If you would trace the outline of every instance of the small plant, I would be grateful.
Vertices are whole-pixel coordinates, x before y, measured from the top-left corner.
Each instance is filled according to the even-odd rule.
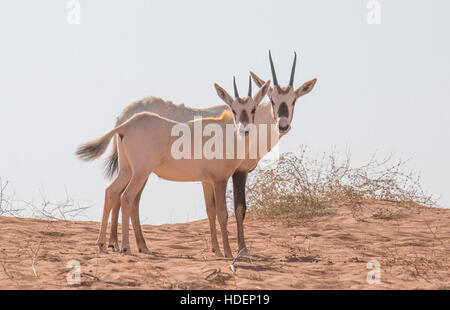
[[[425,206],[436,206],[436,202],[433,196],[424,192],[420,184],[420,177],[411,172],[406,170],[406,161],[389,156],[381,160],[377,159],[375,153],[370,159],[368,163],[359,167],[353,167],[348,152],[342,159],[335,150],[328,154],[324,153],[320,158],[314,158],[308,151],[306,147],[302,147],[299,155],[292,153],[284,153],[277,162],[263,168],[258,167],[249,177],[247,191],[247,205],[250,214],[261,219],[304,220],[328,214],[327,206],[333,202],[356,203],[367,200],[382,200],[394,202],[404,205],[417,204]]]
[[[16,208],[13,203],[14,198],[13,194],[8,193],[8,188],[9,182],[7,181],[3,182],[3,181],[0,177],[0,216],[4,215],[11,216],[18,216],[18,215],[22,209]]]
[[[0,177],[0,216],[7,216],[18,217],[25,216],[24,211],[31,212],[31,217],[49,220],[73,220],[83,218],[87,218],[86,211],[90,206],[83,205],[77,200],[71,197],[67,191],[65,192],[66,196],[64,201],[49,201],[41,191],[40,194],[40,202],[38,205],[33,201],[26,201],[14,199],[14,194],[11,194],[8,187],[9,181],[3,182]],[[18,203],[19,204],[24,207],[21,208],[17,207]]]
[[[87,218],[85,212],[90,206],[84,206],[70,196],[66,189],[66,197],[64,201],[53,202],[46,199],[44,194],[40,191],[41,199],[39,206],[32,202],[24,202],[32,213],[32,217],[37,218],[48,220],[74,220],[80,218]]]

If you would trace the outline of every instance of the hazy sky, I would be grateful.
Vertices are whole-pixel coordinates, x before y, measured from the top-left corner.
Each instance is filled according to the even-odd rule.
[[[272,50],[280,84],[287,84],[294,50],[299,54],[295,86],[315,77],[319,79],[313,91],[297,102],[292,131],[281,140],[281,151],[295,151],[304,143],[315,153],[335,147],[342,150],[350,147],[355,164],[368,159],[373,151],[392,152],[405,159],[410,158],[409,167],[421,172],[425,189],[434,194],[442,195],[441,204],[450,207],[449,181],[450,171],[450,84],[449,1],[381,0],[381,25],[369,25],[366,20],[367,0],[315,1],[115,1],[107,0],[81,1],[81,25],[67,24],[66,0],[2,0],[0,4],[0,176],[9,181],[18,198],[26,200],[37,198],[40,189],[51,200],[63,200],[66,187],[71,196],[93,205],[88,212],[90,220],[101,220],[104,190],[110,182],[103,177],[103,159],[90,163],[81,162],[72,154],[78,145],[103,135],[113,127],[116,117],[130,102],[152,95],[195,107],[206,107],[222,103],[213,87],[214,81],[232,91],[232,76],[236,75],[240,89],[246,89],[249,69],[269,80],[268,49]],[[152,177],[147,184],[141,203],[141,218],[145,223],[158,224],[206,218],[200,183],[175,183]]]

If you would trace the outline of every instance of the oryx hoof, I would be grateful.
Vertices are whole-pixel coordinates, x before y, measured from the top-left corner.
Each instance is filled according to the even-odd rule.
[[[139,253],[148,254],[153,254],[149,249],[145,247],[146,248],[139,248]]]
[[[228,259],[233,259],[233,256],[230,250],[230,253],[225,252],[225,256],[224,257]]]
[[[120,250],[119,246],[117,245],[119,244],[110,244],[109,243],[108,248],[110,248],[114,251],[112,252],[119,252]]]
[[[104,243],[97,243],[98,249],[99,249],[99,253],[107,253],[107,248],[106,248]]]
[[[214,248],[214,247],[210,250],[218,257],[223,257],[223,254],[221,252],[219,248]]]
[[[123,255],[131,255],[131,253],[130,248],[125,246],[126,247],[122,247],[121,252]]]

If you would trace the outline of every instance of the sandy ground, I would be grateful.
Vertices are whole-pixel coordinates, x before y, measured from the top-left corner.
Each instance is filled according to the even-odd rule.
[[[240,258],[234,263],[235,273],[230,268],[230,260],[216,257],[209,249],[210,241],[208,221],[204,220],[187,223],[143,227],[148,246],[153,251],[153,255],[137,254],[133,238],[132,243],[133,255],[127,256],[117,253],[99,254],[95,243],[100,223],[92,222],[50,221],[5,217],[0,217],[0,289],[220,289],[450,289],[450,210],[418,207],[404,208],[385,202],[371,202],[360,205],[334,205],[330,210],[332,214],[304,223],[292,225],[280,222],[266,222],[253,219],[246,220],[246,240],[251,255]],[[71,268],[66,268],[70,260],[80,261],[81,285],[68,285],[66,277]],[[380,264],[381,284],[369,284],[366,279],[368,272],[367,263],[371,260],[377,260]],[[236,256],[236,227],[234,218],[230,217],[229,228],[232,248]]]

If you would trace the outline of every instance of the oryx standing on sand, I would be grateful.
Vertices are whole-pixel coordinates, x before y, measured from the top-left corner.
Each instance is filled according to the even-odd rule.
[[[269,87],[268,96],[271,102],[262,102],[256,109],[255,124],[268,124],[268,130],[278,130],[279,139],[290,130],[293,117],[295,103],[298,98],[310,92],[315,85],[317,78],[307,82],[294,90],[294,80],[297,55],[295,54],[288,86],[284,87],[279,86],[271,54],[269,50],[269,58],[274,87]],[[224,111],[229,109],[228,105],[217,106],[204,109],[195,109],[165,101],[158,98],[151,97],[148,99],[136,102],[128,106],[117,119],[116,126],[120,125],[136,113],[144,111],[149,111],[179,122],[187,122],[194,119],[194,115],[200,115],[205,117],[218,116]],[[246,209],[245,186],[248,173],[256,167],[260,159],[276,145],[271,141],[267,143],[267,152],[258,153],[257,159],[248,159],[242,162],[233,175],[233,186],[235,213],[237,223],[238,247],[244,254],[246,250],[243,225]],[[208,183],[203,183],[203,187],[207,213],[209,219],[212,247],[212,251],[221,256],[216,234],[216,211],[213,188]],[[118,168],[118,149],[121,144],[121,140],[116,140],[112,152],[107,161],[106,172],[107,176],[113,176]],[[117,231],[118,216],[120,205],[112,210],[112,222],[110,234],[109,246],[118,250]],[[255,83],[261,88],[265,82],[255,74],[250,72]],[[268,117],[268,112],[273,110],[274,115]],[[266,137],[270,137],[274,133],[269,133]]]
[[[234,100],[220,85],[215,84],[216,91],[221,99],[227,103],[232,112],[226,111],[216,118],[205,118],[182,123],[170,120],[154,113],[146,112],[138,113],[100,138],[80,146],[76,153],[82,160],[93,160],[103,154],[112,138],[117,135],[117,141],[121,142],[118,148],[118,162],[119,166],[118,175],[105,192],[105,203],[103,212],[102,225],[97,243],[101,251],[105,251],[106,229],[110,212],[112,208],[122,207],[122,253],[130,253],[129,240],[129,220],[131,219],[139,252],[150,253],[146,245],[142,232],[139,220],[139,197],[145,185],[150,174],[154,173],[164,179],[175,181],[200,181],[210,186],[213,191],[215,206],[221,229],[225,257],[233,257],[229,244],[227,229],[226,189],[227,181],[246,157],[239,158],[236,150],[242,141],[245,146],[246,153],[252,148],[250,144],[249,125],[253,124],[257,107],[269,90],[270,81],[266,82],[253,98],[251,92],[251,79],[250,77],[248,97],[240,98],[234,81],[235,96]],[[187,158],[173,158],[173,145],[179,139],[172,134],[175,127],[184,129],[188,132],[194,132],[200,121],[204,129],[209,125],[215,125],[216,133],[221,132],[220,141],[226,160],[217,158],[207,159],[203,157],[196,158],[194,147],[189,149]],[[195,145],[199,142],[202,151],[210,138],[200,135],[201,141],[194,141],[196,137],[190,137],[191,145]],[[230,126],[234,130],[229,134]],[[234,158],[230,158],[229,154],[234,154]]]

